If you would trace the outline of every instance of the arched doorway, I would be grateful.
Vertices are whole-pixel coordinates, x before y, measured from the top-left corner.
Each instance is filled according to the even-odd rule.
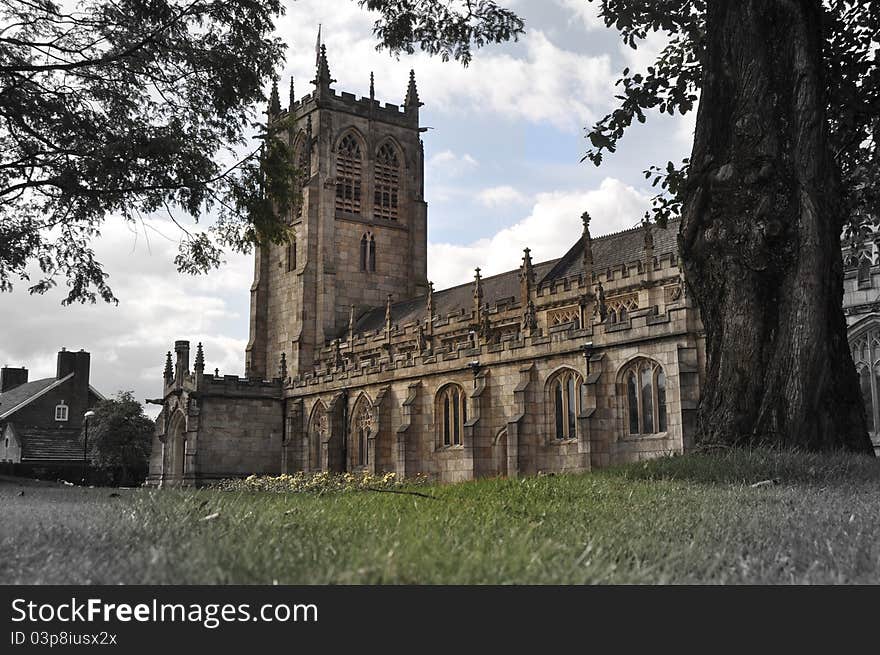
[[[185,470],[185,433],[186,423],[184,415],[179,411],[172,417],[166,437],[165,448],[167,457],[163,467],[162,484],[166,486],[180,486],[183,482]]]

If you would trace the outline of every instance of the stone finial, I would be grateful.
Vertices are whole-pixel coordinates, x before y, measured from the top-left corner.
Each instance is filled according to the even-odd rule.
[[[269,100],[268,109],[268,114],[270,119],[278,117],[281,111],[277,79],[273,79],[272,87]]]
[[[652,224],[649,219],[645,218],[642,222],[642,225],[644,237],[644,245],[646,250],[654,248],[654,242]]]
[[[349,324],[348,323],[349,341],[353,340],[354,336],[355,324],[355,306],[353,303],[350,307]]]
[[[173,380],[174,376],[173,364],[172,359],[171,352],[167,351],[164,373],[164,378],[167,382]]]
[[[312,121],[311,114],[307,115],[306,128],[306,144],[309,155],[311,156],[312,148]]]
[[[296,101],[294,83],[294,78],[292,74],[290,78],[289,89],[289,109],[288,107],[289,112],[292,112]]]
[[[482,300],[484,296],[481,275],[481,270],[478,266],[475,270],[475,275],[473,295],[473,317],[475,323],[479,324],[482,312]]]
[[[582,235],[583,251],[583,266],[585,278],[588,285],[592,282],[592,272],[594,262],[592,248],[592,240],[589,228],[591,218],[588,212],[582,213],[583,231]]]
[[[429,323],[432,322],[434,315],[434,304],[433,300],[434,288],[433,282],[429,281],[428,284],[428,290],[426,304],[426,318]]]
[[[204,355],[202,343],[200,341],[197,345],[194,367],[194,369],[197,373],[201,373],[204,371],[205,365]]]
[[[321,43],[317,64],[316,78],[315,78],[314,82],[319,91],[329,89],[330,85],[337,81],[331,77],[326,54],[326,45]]]
[[[370,77],[370,82],[369,89],[370,99],[372,102],[375,98],[374,78],[374,74],[371,70]]]
[[[282,381],[286,380],[288,376],[287,374],[288,372],[287,366],[286,353],[282,352],[280,357],[279,372],[279,376]]]
[[[531,296],[535,283],[535,274],[529,248],[525,248],[523,260],[520,271],[521,295],[521,303],[525,306]]]
[[[386,312],[385,314],[386,330],[390,333],[392,325],[392,314],[391,310],[392,302],[392,294],[388,293],[386,301]]]
[[[214,375],[215,378],[219,378],[220,376],[219,372],[219,368],[215,368]]]
[[[414,70],[410,71],[407,93],[404,103],[405,112],[418,112],[418,108],[423,105],[419,99]]]

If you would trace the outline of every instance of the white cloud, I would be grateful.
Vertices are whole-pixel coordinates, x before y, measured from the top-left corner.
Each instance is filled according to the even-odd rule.
[[[461,155],[457,155],[449,149],[436,153],[426,163],[425,178],[430,179],[435,175],[458,176],[479,167],[478,161],[468,153]]]
[[[625,61],[627,66],[635,72],[645,72],[648,66],[653,66],[661,52],[669,44],[670,36],[667,32],[650,32],[644,40],[637,43],[638,49],[633,49],[622,42],[619,46],[619,50]]]
[[[541,29],[529,30],[519,41],[503,50],[492,46],[477,50],[469,67],[421,53],[396,59],[376,50],[376,39],[371,33],[374,17],[353,3],[330,3],[319,0],[301,0],[293,4],[288,14],[279,24],[279,32],[291,44],[282,84],[292,72],[298,83],[297,97],[301,97],[313,87],[304,81],[313,79],[315,57],[314,46],[318,22],[322,23],[322,39],[326,45],[331,73],[338,81],[333,88],[366,95],[370,71],[375,71],[376,97],[383,102],[401,103],[406,91],[408,71],[415,68],[421,99],[433,109],[457,115],[497,115],[508,119],[548,124],[574,133],[606,107],[611,95],[611,59],[609,55],[590,56],[557,47]]]
[[[572,13],[572,20],[579,20],[587,30],[601,29],[605,27],[604,21],[599,15],[600,2],[589,2],[586,0],[556,0],[557,4],[568,10]]]
[[[58,288],[42,296],[26,295],[25,284],[19,284],[14,294],[0,294],[0,316],[15,316],[14,320],[0,321],[0,364],[28,366],[31,380],[54,376],[56,353],[63,347],[72,350],[85,349],[91,353],[91,383],[107,396],[122,390],[134,390],[138,400],[160,396],[165,353],[176,339],[190,339],[194,353],[197,341],[203,342],[208,369],[219,367],[221,372],[243,374],[245,340],[227,335],[230,323],[240,325],[240,331],[247,331],[247,314],[232,305],[236,299],[246,308],[253,267],[251,256],[229,256],[227,264],[205,276],[193,277],[178,273],[172,263],[177,247],[177,228],[167,220],[148,219],[137,230],[117,219],[110,218],[94,244],[96,255],[111,275],[109,282],[120,301],[118,306],[106,304],[59,306],[66,292]],[[153,415],[159,410],[154,406],[147,406]]]
[[[529,197],[511,186],[506,185],[484,189],[477,194],[477,200],[486,207],[493,208],[517,204],[522,204],[529,201]]]
[[[650,204],[650,194],[644,193],[613,178],[605,178],[597,189],[580,192],[561,191],[538,194],[530,214],[512,226],[503,229],[490,238],[479,240],[467,245],[431,243],[428,248],[429,276],[438,289],[466,282],[473,278],[473,269],[479,265],[486,276],[519,267],[523,248],[530,247],[534,261],[544,261],[561,257],[582,234],[581,214],[588,210],[592,217],[591,232],[595,236],[630,228],[639,223]]]

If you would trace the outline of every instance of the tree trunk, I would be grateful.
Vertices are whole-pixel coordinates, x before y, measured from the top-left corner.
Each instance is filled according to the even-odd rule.
[[[689,288],[702,312],[707,348],[707,376],[699,418],[698,442],[734,444],[750,443],[801,447],[812,450],[848,449],[872,454],[854,365],[850,356],[842,307],[842,263],[840,245],[843,211],[836,167],[828,149],[823,74],[820,0],[709,0],[707,15],[707,52],[681,236],[682,257]]]

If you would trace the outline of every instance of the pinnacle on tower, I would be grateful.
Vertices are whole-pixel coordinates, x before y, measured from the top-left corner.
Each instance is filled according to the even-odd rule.
[[[330,85],[337,81],[331,77],[326,54],[326,45],[321,43],[317,67],[316,77],[314,81],[319,90],[324,89],[329,89]]]
[[[197,345],[196,357],[195,358],[194,368],[196,372],[200,373],[204,371],[205,364],[202,344],[200,341]]]
[[[391,309],[392,303],[392,294],[387,294],[386,307],[385,319],[386,325],[386,332],[390,333],[392,326],[392,313]]]
[[[430,322],[434,315],[434,305],[433,301],[434,287],[433,282],[429,281],[428,284],[428,289],[426,305],[426,310],[427,318]]]
[[[268,108],[268,114],[270,119],[279,116],[281,111],[277,80],[274,78],[271,91]]]
[[[370,98],[371,101],[375,99],[374,76],[374,74],[371,70],[370,77],[370,84],[369,88]]]
[[[583,233],[582,237],[583,243],[583,262],[584,274],[588,285],[592,283],[592,273],[594,260],[592,250],[592,241],[589,229],[589,225],[591,218],[588,212],[582,213]]]
[[[287,375],[287,368],[286,353],[282,352],[281,354],[279,368],[279,376],[282,381],[286,380],[288,376]]]
[[[292,112],[295,104],[296,98],[295,99],[294,78],[292,74],[290,78],[289,91],[289,104],[288,111]]]
[[[404,105],[406,112],[416,111],[417,113],[419,107],[423,105],[419,99],[414,70],[410,70],[410,74],[408,87]]]
[[[478,321],[481,314],[481,307],[483,296],[483,291],[481,274],[481,270],[478,266],[475,270],[474,291],[473,290],[474,307],[473,312],[476,320]]]
[[[174,378],[174,373],[171,352],[167,351],[164,373],[164,378],[169,381]]]
[[[653,241],[653,234],[651,221],[645,217],[642,222],[645,250],[653,249],[654,242]]]
[[[535,282],[535,275],[529,247],[524,249],[523,263],[520,271],[521,293],[521,300],[524,305],[529,301]]]

